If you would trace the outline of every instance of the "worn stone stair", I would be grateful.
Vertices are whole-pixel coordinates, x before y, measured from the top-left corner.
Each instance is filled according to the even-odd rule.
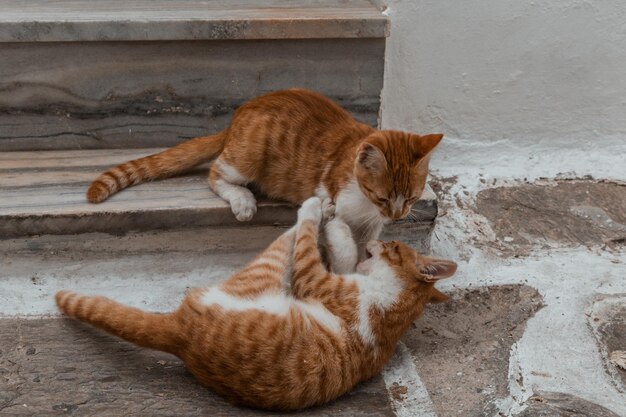
[[[208,190],[202,169],[187,176],[143,185],[126,190],[100,205],[89,205],[84,198],[85,188],[95,176],[109,166],[158,151],[157,147],[171,146],[193,136],[210,134],[225,127],[236,107],[252,97],[269,91],[296,86],[310,88],[332,97],[362,122],[377,125],[383,77],[385,39],[389,30],[389,20],[369,0],[295,0],[237,1],[107,0],[92,2],[84,0],[38,0],[26,3],[13,0],[0,0],[0,92],[0,237],[46,234],[67,234],[96,232],[119,233],[181,227],[238,226],[227,205]],[[295,218],[295,209],[284,204],[261,200],[258,213],[248,226],[290,224]],[[417,224],[432,222],[436,214],[436,202],[431,191],[414,207]]]
[[[0,236],[7,237],[44,234],[68,234],[94,232],[119,233],[134,231],[188,227],[287,225],[295,222],[295,208],[287,204],[265,200],[259,201],[259,210],[251,222],[242,224],[235,219],[226,203],[210,191],[206,179],[206,169],[199,169],[188,175],[155,182],[141,184],[122,191],[101,204],[89,204],[85,198],[85,192],[90,182],[103,170],[127,160],[149,155],[162,149],[102,150],[23,152],[0,152]],[[431,190],[427,189],[422,199],[414,205],[414,219],[403,221],[392,227],[419,225],[432,222],[437,214],[436,199]]]
[[[3,0],[0,21],[0,42],[50,42],[188,40],[297,39],[324,38],[379,38],[388,35],[388,21],[369,0],[340,1],[336,0],[267,0],[263,1],[237,0],[106,0],[95,2],[80,0],[35,0],[24,3],[18,0]]]
[[[221,0],[32,0],[0,0],[0,271],[0,415],[223,415],[246,416],[258,413],[230,406],[197,384],[174,357],[137,348],[59,317],[52,298],[61,288],[108,296],[124,303],[152,311],[168,311],[176,307],[187,288],[218,283],[243,266],[295,221],[296,209],[286,204],[260,199],[258,212],[250,223],[238,223],[226,203],[212,194],[206,182],[206,166],[184,176],[143,184],[124,190],[98,206],[87,203],[84,194],[89,182],[110,166],[159,151],[189,138],[218,131],[226,126],[235,108],[252,97],[274,90],[298,86],[313,89],[334,99],[358,119],[373,126],[378,125],[388,19],[368,0]],[[333,404],[307,411],[303,415],[393,415],[405,399],[393,391],[412,386],[411,403],[422,404],[412,392],[420,385],[408,350],[384,373]],[[388,225],[382,238],[398,238],[426,251],[438,205],[429,188],[414,208],[414,219]]]
[[[383,77],[385,38],[389,32],[389,20],[369,0],[295,0],[237,1],[107,0],[92,3],[84,0],[55,0],[26,2],[2,0],[0,18],[0,128],[0,235],[6,237],[26,235],[98,232],[120,233],[128,231],[194,226],[228,226],[236,223],[227,206],[209,191],[202,174],[142,185],[123,192],[100,206],[87,204],[83,196],[85,187],[99,172],[111,165],[156,151],[155,147],[170,146],[194,136],[209,134],[225,127],[236,107],[252,97],[269,91],[297,86],[314,89],[335,99],[361,121],[377,125]],[[252,225],[283,224],[293,222],[295,211],[286,205],[262,200]],[[431,222],[437,212],[432,192],[416,208],[420,222]]]
[[[383,78],[385,42],[389,26],[387,18],[369,1],[315,0],[212,1],[202,0],[102,0],[97,2],[85,0],[0,0],[0,151],[123,148],[170,146],[190,137],[203,135],[223,129],[235,108],[250,98],[268,92],[291,87],[309,88],[331,97],[352,112],[358,119],[373,125],[377,124]]]

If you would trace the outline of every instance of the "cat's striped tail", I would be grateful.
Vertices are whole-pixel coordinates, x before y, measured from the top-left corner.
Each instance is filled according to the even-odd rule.
[[[123,305],[104,297],[95,297],[79,295],[73,292],[64,290],[57,293],[55,299],[60,310],[68,316],[90,324],[137,345],[171,353],[176,355],[186,343],[180,332],[180,327],[174,315],[170,314],[148,313],[141,310]]]
[[[103,201],[113,194],[127,187],[151,180],[170,177],[183,173],[200,164],[214,159],[222,151],[226,135],[224,131],[213,135],[191,139],[159,153],[124,163],[113,168],[99,175],[92,183],[86,193],[87,200],[92,203],[98,203]]]

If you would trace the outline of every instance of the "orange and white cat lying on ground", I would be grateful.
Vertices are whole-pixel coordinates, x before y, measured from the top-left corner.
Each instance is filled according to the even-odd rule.
[[[432,286],[436,280],[452,276],[456,269],[454,262],[422,256],[403,243],[372,241],[367,244],[368,259],[358,264],[357,273],[340,276],[330,273],[323,267],[317,247],[318,231],[324,212],[328,216],[335,208],[316,197],[306,200],[299,210],[297,224],[273,243],[244,269],[217,286],[191,291],[176,311],[168,314],[149,313],[119,304],[106,298],[82,296],[66,291],[57,292],[56,302],[65,314],[91,324],[139,345],[168,352],[180,357],[192,373],[204,384],[234,403],[272,410],[294,410],[331,401],[351,389],[354,385],[379,373],[394,351],[395,345],[411,323],[419,316],[427,303],[447,299]],[[356,245],[350,239],[345,245]]]
[[[102,174],[92,183],[87,192],[88,202],[99,203],[123,188],[153,179],[169,177],[189,170],[197,165],[216,159],[209,171],[209,185],[214,192],[229,203],[236,218],[241,221],[251,220],[256,211],[256,199],[246,185],[252,183],[269,197],[299,205],[309,197],[331,198],[336,203],[338,216],[349,225],[359,245],[378,237],[384,223],[408,216],[413,204],[423,192],[428,171],[429,155],[444,136],[440,134],[422,136],[399,131],[380,131],[357,121],[346,111],[324,96],[304,89],[291,89],[272,93],[252,99],[237,109],[229,126],[218,134],[193,139],[157,154],[122,164]]]

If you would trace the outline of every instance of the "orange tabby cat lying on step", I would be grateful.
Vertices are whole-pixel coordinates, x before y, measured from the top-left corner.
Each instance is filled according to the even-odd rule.
[[[349,224],[359,245],[378,237],[385,221],[407,217],[413,204],[422,194],[427,176],[429,155],[443,137],[439,134],[422,136],[398,131],[380,131],[357,121],[346,111],[324,96],[304,89],[291,89],[276,92],[252,99],[237,109],[229,126],[218,134],[193,139],[157,154],[122,164],[100,175],[87,190],[87,199],[93,203],[99,203],[123,188],[153,179],[174,176],[202,163],[216,159],[210,169],[209,184],[214,192],[229,203],[236,218],[241,221],[251,220],[256,211],[256,199],[246,185],[252,183],[271,198],[299,204],[309,197],[331,198],[337,204],[337,216]],[[342,272],[353,269],[356,262],[352,263],[336,270]]]
[[[452,276],[457,267],[453,262],[421,256],[403,243],[372,241],[367,244],[368,259],[358,264],[357,273],[341,276],[330,273],[322,266],[317,248],[318,231],[323,215],[332,215],[333,206],[314,197],[305,201],[298,213],[298,222],[246,267],[220,285],[190,292],[177,310],[169,314],[147,313],[101,297],[88,297],[65,291],[58,292],[55,298],[60,309],[68,315],[91,324],[139,345],[168,352],[178,356],[201,382],[232,402],[265,409],[292,410],[328,402],[350,390],[354,385],[379,373],[394,351],[395,345],[411,323],[418,317],[428,301],[442,301],[447,298],[433,287],[435,280]],[[344,244],[355,245],[354,241],[348,240]]]

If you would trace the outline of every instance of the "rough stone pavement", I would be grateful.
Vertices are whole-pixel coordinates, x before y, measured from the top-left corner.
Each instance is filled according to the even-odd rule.
[[[626,173],[619,165],[621,143],[608,141],[605,149],[594,154],[594,163],[583,164],[585,150],[554,144],[548,149],[521,143],[471,144],[450,139],[433,160],[433,186],[440,195],[441,213],[432,236],[432,253],[459,261],[458,275],[439,287],[452,297],[448,303],[431,306],[404,337],[397,356],[383,375],[361,386],[333,404],[306,411],[302,415],[493,416],[626,417],[626,370],[620,368],[619,352],[626,351],[626,256],[624,249],[626,222]],[[254,253],[253,236],[261,246],[279,231],[267,230],[256,235],[248,231],[231,233],[228,241],[194,231],[145,234],[138,236],[82,236],[80,242],[70,237],[42,237],[23,240],[0,241],[0,283],[20,299],[11,305],[6,294],[0,294],[4,316],[0,321],[0,415],[255,415],[263,413],[231,407],[197,384],[173,357],[136,348],[98,332],[52,315],[51,294],[61,286],[122,297],[122,301],[148,308],[167,309],[173,307],[186,287],[216,280],[245,263]]]

